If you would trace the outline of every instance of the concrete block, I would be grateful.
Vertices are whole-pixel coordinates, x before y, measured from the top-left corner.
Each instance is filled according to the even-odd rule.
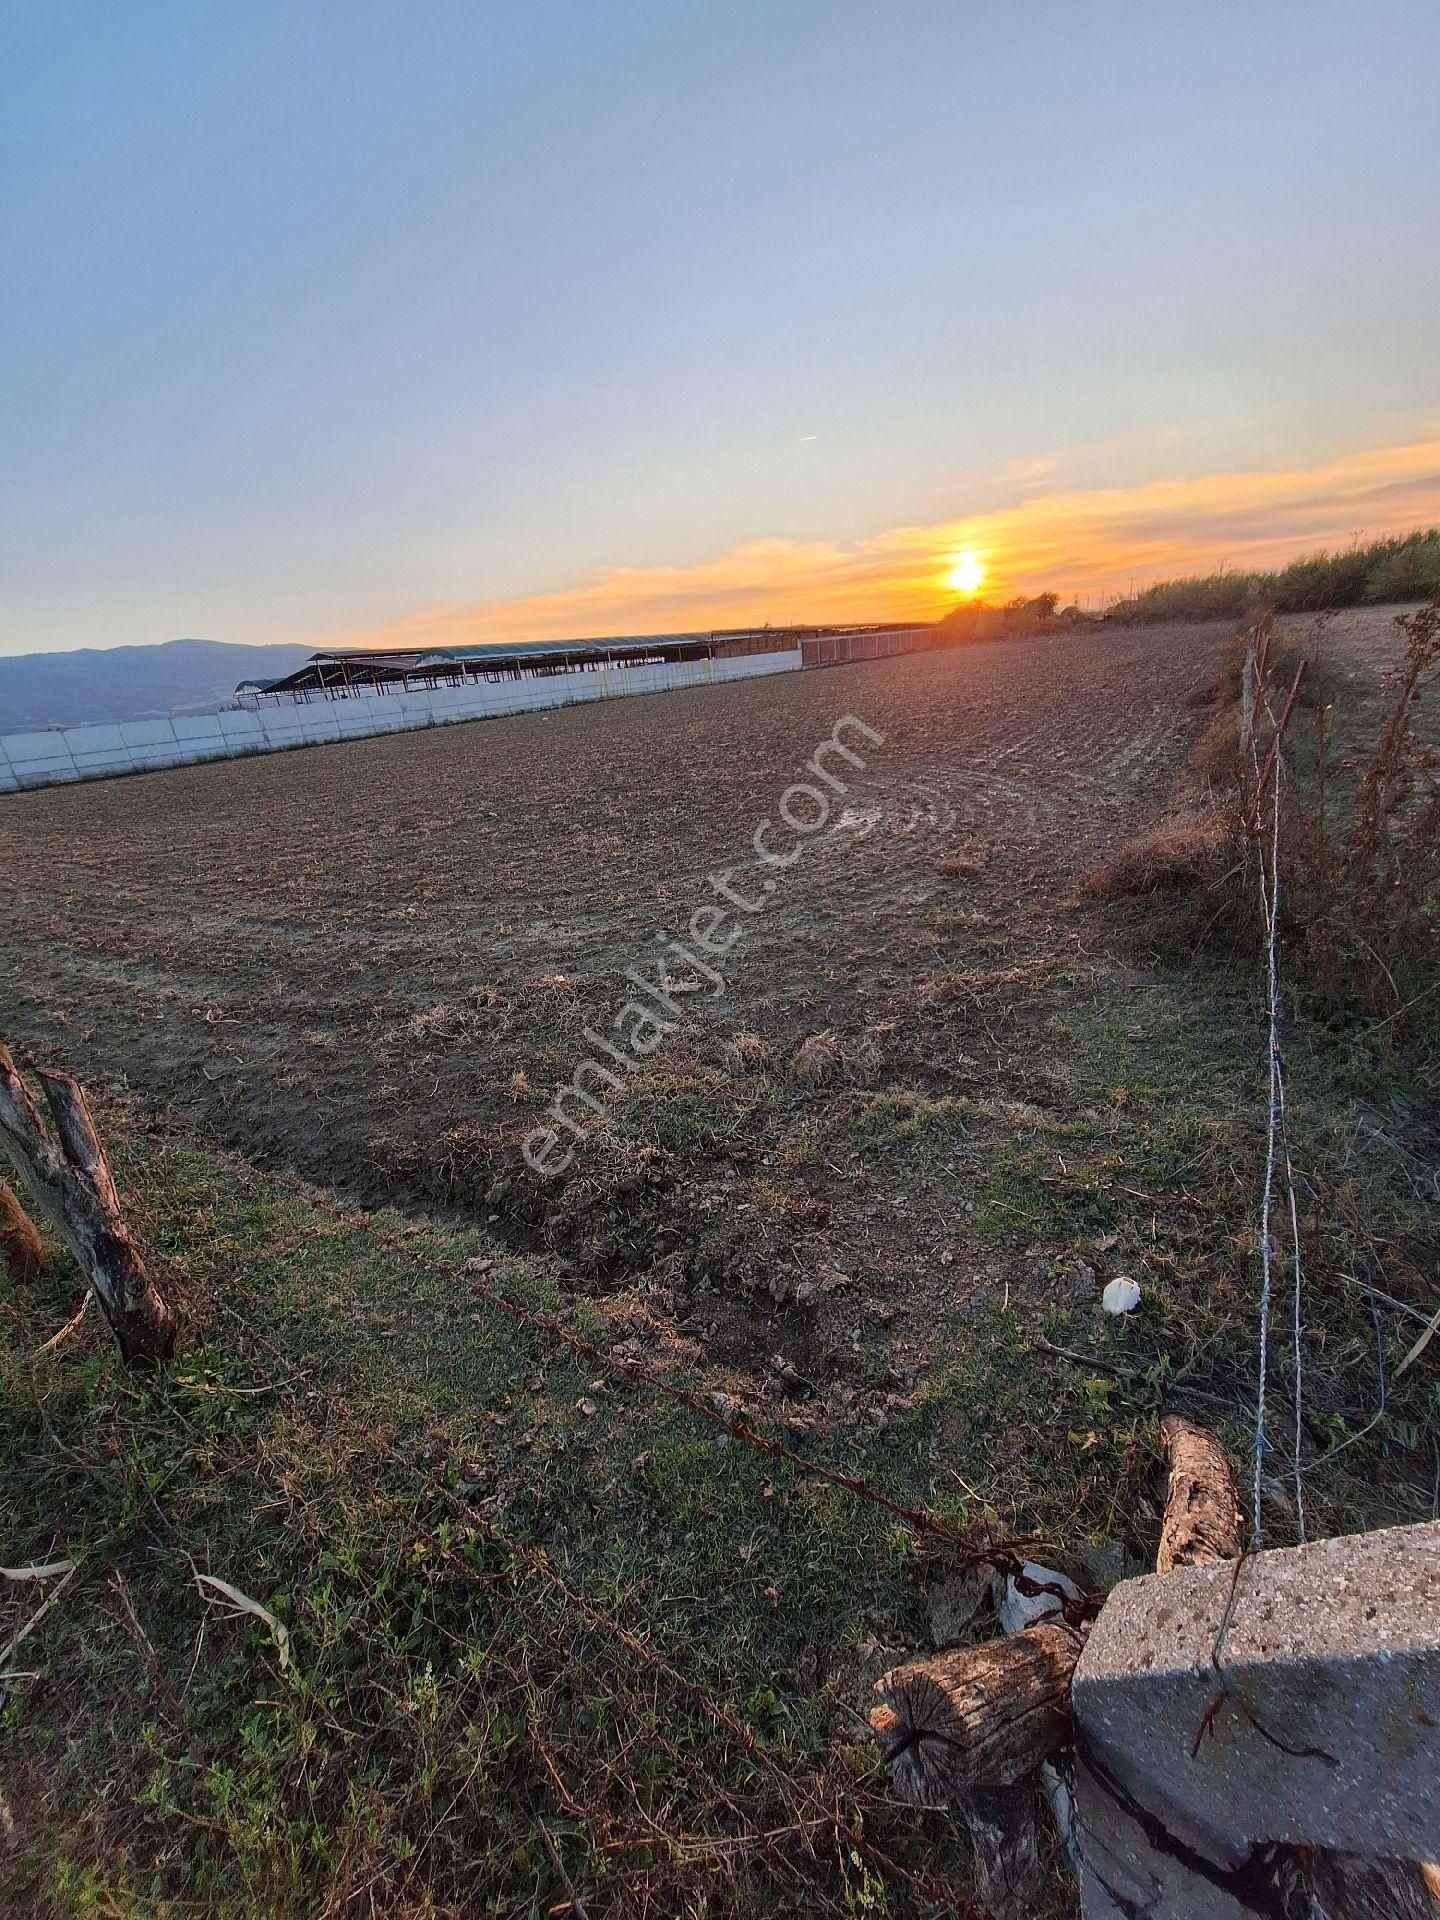
[[[18,785],[23,788],[30,789],[76,781],[80,775],[68,755],[62,760],[56,759],[44,762],[33,760],[22,762],[15,769]]]
[[[63,737],[73,758],[122,749],[125,745],[119,724],[84,724],[64,729]]]
[[[119,729],[122,741],[129,749],[160,747],[174,748],[175,735],[168,719],[121,722]]]
[[[1074,1766],[1072,1842],[1076,1853],[1084,1920],[1177,1920],[1254,1920],[1254,1910],[1213,1880],[1198,1874],[1175,1854],[1152,1845],[1145,1827],[1125,1806],[1122,1800],[1080,1761]],[[1245,1849],[1233,1851],[1209,1837],[1201,1852],[1225,1874],[1239,1864]],[[1168,1805],[1146,1811],[1160,1813],[1170,1834],[1192,1848],[1197,1836],[1186,1832]]]
[[[128,751],[122,748],[107,752],[72,756],[77,771],[83,778],[102,777],[133,771],[134,766]]]
[[[190,716],[172,716],[170,724],[176,740],[180,742],[191,741],[219,744],[224,738],[218,715],[194,715]]]
[[[19,768],[28,762],[49,762],[63,757],[66,752],[63,733],[57,728],[8,734],[0,742],[12,766]]]
[[[1263,1553],[1242,1563],[1189,1568],[1120,1584],[1109,1596],[1076,1670],[1072,1703],[1077,1729],[1102,1762],[1144,1807],[1174,1806],[1189,1823],[1237,1842],[1285,1842],[1410,1859],[1434,1857],[1440,1836],[1440,1522]]]
[[[224,737],[228,740],[235,740],[249,744],[258,744],[263,740],[264,732],[260,713],[246,709],[224,710],[217,716]]]

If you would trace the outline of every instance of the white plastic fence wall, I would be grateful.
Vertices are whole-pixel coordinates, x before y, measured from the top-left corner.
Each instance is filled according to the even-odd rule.
[[[476,719],[603,698],[676,689],[800,669],[803,660],[798,648],[766,654],[602,669],[398,693],[355,693],[348,697],[293,701],[191,716],[0,735],[0,792],[15,790]]]

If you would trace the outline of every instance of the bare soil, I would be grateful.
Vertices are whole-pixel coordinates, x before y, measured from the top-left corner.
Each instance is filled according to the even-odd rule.
[[[941,1254],[951,1224],[924,1205],[928,1171],[909,1163],[905,1101],[955,1097],[1024,1104],[1034,1090],[1036,1030],[1096,960],[1094,914],[1065,904],[1076,880],[1160,804],[1204,718],[1186,701],[1215,675],[1227,630],[1212,626],[1030,639],[21,795],[0,809],[0,894],[11,929],[0,962],[6,1024],[15,1040],[126,1085],[172,1119],[357,1198],[449,1207],[549,1240],[590,1284],[613,1285],[657,1268],[684,1297],[709,1284],[779,1307],[804,1285],[883,1268],[901,1298]],[[750,836],[843,713],[884,734],[836,806],[725,964],[726,988],[656,1055],[612,1128],[583,1145],[564,1182],[536,1187],[516,1151],[553,1093],[626,997],[625,968],[654,961],[658,935],[680,936],[717,870],[752,897],[761,877]],[[985,1122],[972,1113],[949,1161],[983,1168]]]

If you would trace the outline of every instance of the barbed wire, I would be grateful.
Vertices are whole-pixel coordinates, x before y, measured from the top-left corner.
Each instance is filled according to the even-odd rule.
[[[1267,985],[1269,1084],[1266,1161],[1262,1199],[1260,1244],[1262,1277],[1259,1311],[1258,1373],[1254,1435],[1252,1549],[1262,1546],[1262,1482],[1267,1404],[1269,1328],[1272,1290],[1272,1246],[1271,1223],[1278,1124],[1277,1078],[1279,1050],[1277,957],[1276,952],[1278,891],[1273,893],[1267,880],[1263,849],[1260,862],[1260,897],[1267,944]],[[1278,851],[1279,813],[1279,780],[1276,768],[1272,860]]]
[[[1252,730],[1250,742],[1256,785],[1254,807],[1258,825],[1265,776],[1273,772],[1272,807],[1268,876],[1263,845],[1259,863],[1259,895],[1265,940],[1269,1075],[1266,1166],[1261,1211],[1261,1285],[1253,1482],[1252,1548],[1259,1549],[1263,1543],[1262,1490],[1266,1434],[1269,1336],[1273,1285],[1273,1201],[1278,1143],[1283,1160],[1292,1243],[1292,1329],[1294,1364],[1292,1465],[1298,1538],[1304,1545],[1306,1534],[1301,1454],[1303,1422],[1303,1269],[1284,1067],[1280,1035],[1282,1004],[1279,963],[1281,790],[1284,771],[1283,735],[1299,681],[1277,722],[1258,656],[1247,653],[1244,675],[1255,674],[1256,684],[1243,703],[1250,713],[1262,701],[1273,733],[1263,772]]]

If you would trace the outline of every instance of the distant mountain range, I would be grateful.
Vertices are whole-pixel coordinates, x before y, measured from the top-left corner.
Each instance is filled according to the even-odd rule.
[[[160,644],[0,657],[0,733],[57,725],[62,726],[163,716],[175,710],[209,711],[228,702],[240,680],[280,677],[301,666],[312,650],[298,645],[243,645],[188,638]]]

